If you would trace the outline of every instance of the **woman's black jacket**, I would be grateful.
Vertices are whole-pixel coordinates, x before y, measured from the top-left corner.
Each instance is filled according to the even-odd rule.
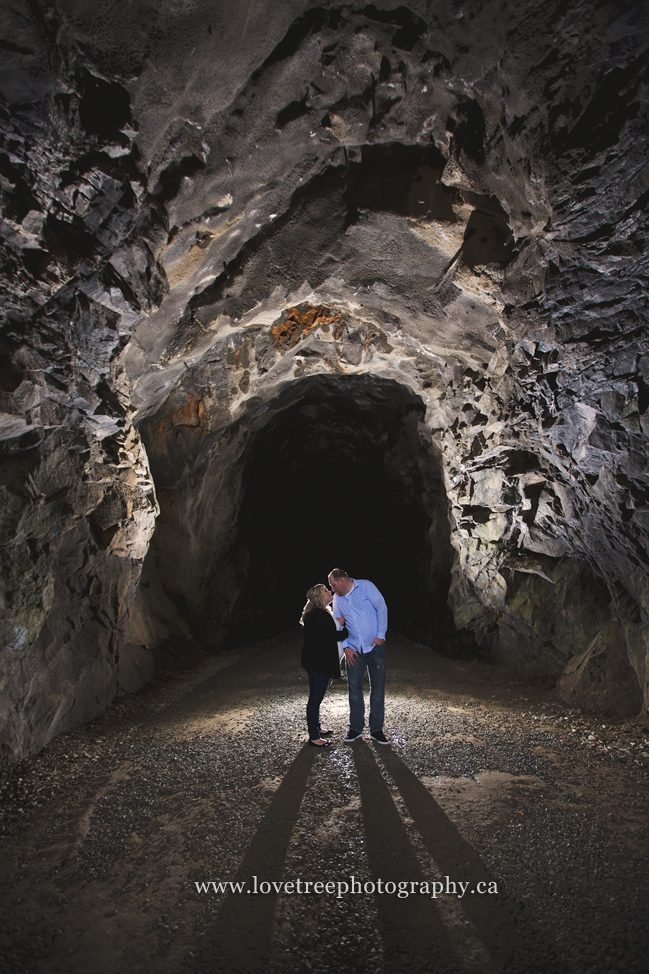
[[[305,615],[303,624],[304,632],[304,643],[301,655],[301,666],[307,670],[311,670],[336,679],[341,677],[338,647],[338,643],[347,637],[348,633],[347,629],[337,630],[333,617],[327,610],[315,607]]]

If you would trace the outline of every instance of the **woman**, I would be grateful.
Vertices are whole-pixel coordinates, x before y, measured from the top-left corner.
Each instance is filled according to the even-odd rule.
[[[307,600],[300,621],[304,628],[304,643],[301,656],[301,665],[308,672],[310,689],[306,712],[309,735],[309,746],[328,747],[332,742],[323,738],[333,733],[330,729],[323,732],[320,725],[319,708],[331,679],[340,679],[340,663],[337,643],[346,638],[348,634],[346,629],[337,631],[336,624],[328,607],[334,597],[331,592],[323,583],[312,587],[307,593]]]

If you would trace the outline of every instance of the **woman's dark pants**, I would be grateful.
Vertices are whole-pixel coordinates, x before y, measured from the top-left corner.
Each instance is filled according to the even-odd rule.
[[[307,670],[309,680],[310,692],[306,708],[306,713],[309,736],[310,740],[317,740],[320,736],[320,726],[319,709],[329,684],[330,680],[329,676],[311,670]]]

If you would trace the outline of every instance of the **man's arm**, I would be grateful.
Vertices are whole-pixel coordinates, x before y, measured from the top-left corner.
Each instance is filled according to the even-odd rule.
[[[368,581],[367,596],[376,611],[377,619],[377,635],[371,645],[381,645],[384,643],[387,630],[388,617],[386,602],[377,587],[372,583]]]
[[[346,663],[350,667],[354,665],[355,660],[359,654],[357,650],[349,643],[349,635],[345,639],[340,642],[340,646],[344,651]],[[343,623],[345,622],[342,612],[342,607],[340,606],[338,596],[335,594],[332,605],[334,617]]]
[[[338,596],[334,595],[332,606],[334,618],[343,623],[344,625],[344,620],[341,608],[339,604]],[[340,645],[342,649],[346,649],[349,644],[348,641],[348,637],[345,637],[345,639],[341,641]]]

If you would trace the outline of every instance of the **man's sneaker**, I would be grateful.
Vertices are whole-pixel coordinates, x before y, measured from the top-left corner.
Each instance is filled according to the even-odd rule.
[[[382,744],[390,744],[389,740],[385,736],[382,730],[380,730],[370,734],[371,738],[377,743]]]
[[[343,739],[345,743],[350,743],[356,740],[362,736],[362,732],[356,732],[351,730],[351,727]]]

